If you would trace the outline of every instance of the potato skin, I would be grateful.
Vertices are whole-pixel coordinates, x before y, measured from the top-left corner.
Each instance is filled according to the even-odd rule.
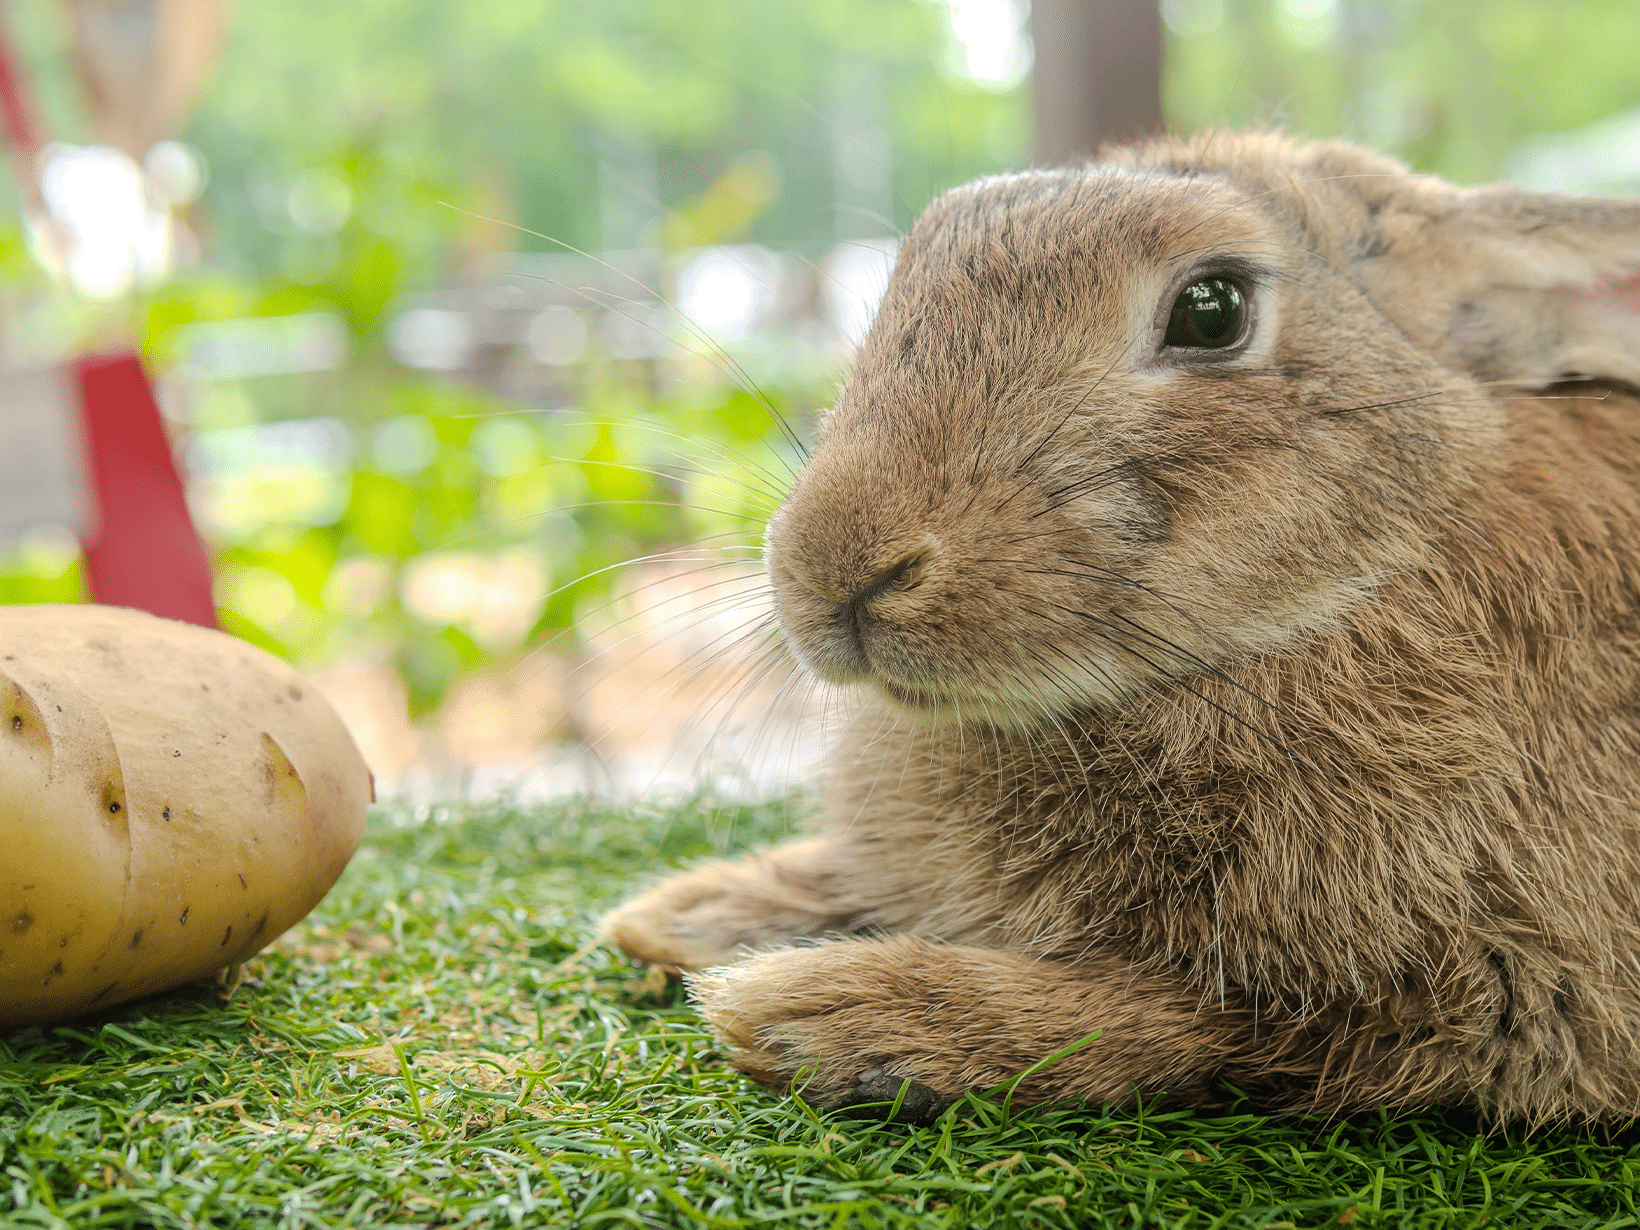
[[[128,609],[93,606],[0,606],[0,1028],[58,1021],[180,985],[251,956],[308,913],[335,882],[362,837],[371,777],[343,723],[313,687],[282,661],[230,635]]]

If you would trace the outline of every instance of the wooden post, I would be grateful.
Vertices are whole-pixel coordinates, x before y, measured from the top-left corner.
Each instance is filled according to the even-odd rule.
[[[1032,160],[1040,167],[1088,159],[1105,143],[1158,134],[1164,130],[1161,103],[1162,34],[1158,0],[1032,0],[1031,27],[1034,45],[1033,98],[1035,129]]]

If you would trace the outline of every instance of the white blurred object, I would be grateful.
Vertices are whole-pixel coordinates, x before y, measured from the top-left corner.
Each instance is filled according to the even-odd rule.
[[[196,433],[188,445],[188,468],[192,479],[190,496],[196,514],[221,542],[245,541],[266,525],[329,525],[343,516],[350,496],[353,443],[350,429],[338,419],[319,417],[213,429]],[[242,614],[251,614],[245,606],[235,606]],[[271,628],[278,624],[259,621]]]
[[[777,304],[783,268],[779,256],[765,247],[747,244],[705,248],[687,259],[677,277],[677,303],[689,334],[699,333],[719,342],[736,341],[746,338]]]
[[[207,180],[205,164],[201,153],[192,146],[180,141],[166,140],[155,143],[144,156],[143,165],[151,189],[162,204],[174,208],[189,204],[203,193]]]
[[[335,418],[319,417],[214,429],[196,433],[188,445],[188,471],[201,478],[301,470],[346,470],[352,456],[352,437],[347,425]]]
[[[836,331],[851,346],[857,346],[869,328],[886,287],[899,246],[898,239],[886,239],[849,241],[834,248],[824,263],[823,293],[830,321]]]
[[[0,544],[11,543],[44,526],[67,526],[82,537],[93,527],[95,512],[89,487],[80,420],[79,394],[65,368],[51,367],[37,370],[0,369]]]
[[[1339,0],[1279,0],[1276,11],[1276,25],[1285,40],[1294,46],[1306,50],[1316,50],[1335,41],[1341,32],[1343,13]]]
[[[46,165],[41,177],[41,191],[48,210],[65,231],[66,245],[60,256],[63,270],[79,292],[95,299],[112,299],[126,292],[136,281],[150,282],[164,275],[170,267],[172,247],[168,213],[151,201],[141,169],[126,153],[108,146],[57,146],[48,147]]]
[[[483,471],[493,477],[504,477],[536,468],[543,462],[542,440],[539,433],[531,424],[516,417],[498,417],[486,420],[475,427],[469,442],[469,449]]]
[[[584,352],[588,341],[588,331],[582,315],[570,306],[554,305],[546,308],[533,317],[527,329],[526,342],[533,356],[539,361],[548,365],[561,366],[572,362]]]
[[[1222,25],[1224,14],[1223,0],[1161,0],[1160,10],[1163,21],[1172,32],[1183,37],[1198,37],[1213,33]]]
[[[177,262],[197,259],[197,238],[170,210],[196,198],[204,185],[203,164],[196,151],[165,138],[180,126],[220,44],[226,21],[226,0],[66,0],[73,20],[72,55],[98,145],[48,144],[25,78],[13,83],[15,105],[8,114],[8,147],[28,219],[30,244],[40,263],[91,299],[111,299],[165,276]]]
[[[1033,51],[1027,32],[1029,17],[1029,0],[947,0],[951,31],[961,50],[960,74],[973,82],[994,89],[1009,90],[1024,81],[1033,64]]]
[[[1579,129],[1524,139],[1515,147],[1505,165],[1508,178],[1524,186],[1549,191],[1573,193],[1628,194],[1640,192],[1640,107],[1609,116]]]
[[[426,419],[417,415],[404,415],[387,420],[376,429],[370,456],[378,469],[401,478],[415,475],[432,462],[437,453],[437,439]]]
[[[476,342],[472,325],[465,313],[446,309],[419,307],[404,311],[392,321],[388,333],[388,346],[395,359],[407,366],[436,371],[447,371],[461,368],[470,357]]]
[[[337,174],[321,169],[312,169],[295,178],[285,194],[285,208],[291,219],[300,230],[315,235],[330,235],[340,230],[352,215],[354,200],[351,188]]]
[[[292,582],[282,573],[269,569],[233,563],[218,573],[214,585],[214,596],[219,605],[244,617],[262,628],[277,632],[290,632],[303,617],[303,604]]]

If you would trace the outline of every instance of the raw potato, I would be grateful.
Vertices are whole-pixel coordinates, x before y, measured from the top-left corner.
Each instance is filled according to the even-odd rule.
[[[189,982],[251,956],[308,913],[335,882],[360,840],[372,791],[371,777],[345,727],[315,689],[281,661],[229,635],[120,608],[88,606],[0,606],[0,1027],[58,1021]]]

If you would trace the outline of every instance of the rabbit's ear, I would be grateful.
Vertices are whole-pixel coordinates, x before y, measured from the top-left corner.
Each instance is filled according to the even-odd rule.
[[[1640,384],[1640,201],[1539,194],[1510,186],[1430,192],[1431,181],[1422,180],[1409,199],[1385,200],[1360,270],[1380,307],[1416,339],[1450,365],[1487,380],[1543,384],[1562,379],[1614,379]]]

